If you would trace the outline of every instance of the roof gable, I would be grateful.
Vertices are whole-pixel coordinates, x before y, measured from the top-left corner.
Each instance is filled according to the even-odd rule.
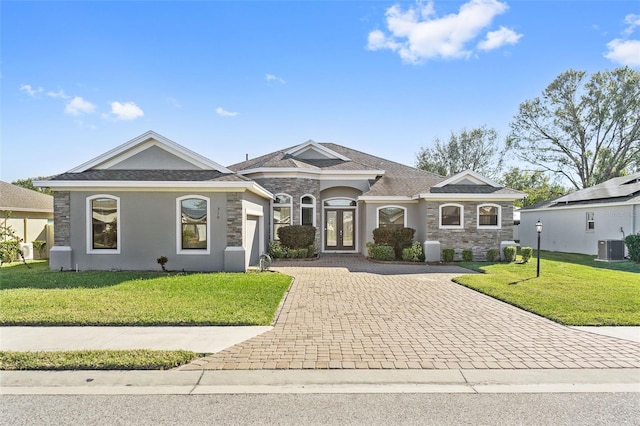
[[[483,176],[472,170],[466,170],[450,177],[435,185],[434,184],[434,188],[440,188],[449,185],[487,185],[496,188],[502,188],[503,186]]]
[[[294,147],[284,153],[287,155],[302,160],[334,160],[351,161],[349,158],[325,146],[320,145],[312,140],[309,141]]]
[[[71,173],[78,173],[90,170],[117,169],[148,169],[159,168],[155,161],[162,160],[163,169],[180,170],[216,170],[223,173],[233,173],[221,165],[174,142],[152,131],[149,131],[69,171]]]

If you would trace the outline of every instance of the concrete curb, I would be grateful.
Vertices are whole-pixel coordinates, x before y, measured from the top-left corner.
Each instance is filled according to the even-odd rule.
[[[536,393],[623,392],[640,393],[640,369],[582,369],[576,370],[306,370],[184,371],[10,371],[0,371],[0,395],[44,394],[49,395],[74,394],[91,395],[148,394],[153,395],[252,394],[313,393]]]

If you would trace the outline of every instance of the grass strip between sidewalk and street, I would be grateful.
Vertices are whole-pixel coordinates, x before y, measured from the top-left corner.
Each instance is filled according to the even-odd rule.
[[[531,258],[528,263],[509,263],[462,262],[458,265],[483,273],[463,276],[453,279],[458,283],[523,309],[550,319],[565,325],[578,326],[640,326],[640,264],[631,262],[610,263],[595,261],[594,256],[541,251],[540,259],[540,276],[536,277],[537,258]]]
[[[168,370],[188,363],[200,356],[193,352],[181,350],[168,351],[158,350],[84,350],[82,351],[45,351],[27,352],[0,351],[0,370],[137,370]]]
[[[128,326],[271,325],[276,311],[292,281],[291,277],[273,272],[219,273],[203,273],[124,271],[97,271],[69,272],[49,271],[47,262],[35,262],[26,265],[15,263],[0,268],[0,326]]]

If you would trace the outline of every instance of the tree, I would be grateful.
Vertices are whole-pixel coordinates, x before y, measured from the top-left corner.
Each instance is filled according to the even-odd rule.
[[[550,177],[544,171],[528,171],[513,167],[506,172],[500,182],[509,188],[524,192],[528,195],[524,200],[516,200],[514,205],[520,207],[530,206],[539,202],[558,197],[567,193],[566,189],[557,183],[550,182]]]
[[[640,166],[640,73],[625,67],[611,71],[597,72],[586,82],[586,72],[570,70],[560,75],[543,91],[542,96],[526,101],[519,106],[519,111],[511,124],[511,132],[507,141],[507,147],[513,150],[518,158],[540,168],[565,177],[577,189],[582,189],[625,174]]]
[[[38,177],[34,178],[19,179],[11,183],[15,185],[23,188],[32,190],[53,196],[53,192],[48,188],[39,188],[34,186],[33,181],[36,180],[42,180],[47,178],[45,177]]]
[[[468,131],[464,129],[457,134],[452,132],[448,142],[442,142],[436,138],[434,148],[428,148],[422,147],[417,156],[417,168],[445,176],[455,174],[469,169],[488,177],[493,178],[497,177],[502,167],[505,150],[497,142],[497,132],[493,129],[488,129],[484,126]]]

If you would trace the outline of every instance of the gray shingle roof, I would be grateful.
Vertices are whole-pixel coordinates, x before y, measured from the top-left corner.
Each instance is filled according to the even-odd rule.
[[[90,170],[78,173],[64,173],[48,179],[54,181],[200,181],[232,181],[245,182],[251,180],[243,176],[232,174],[225,174],[215,170],[121,170],[103,169],[105,170]]]
[[[20,211],[24,210],[46,212],[53,212],[53,197],[39,192],[27,189],[2,181],[0,181],[0,210],[9,211]]]

